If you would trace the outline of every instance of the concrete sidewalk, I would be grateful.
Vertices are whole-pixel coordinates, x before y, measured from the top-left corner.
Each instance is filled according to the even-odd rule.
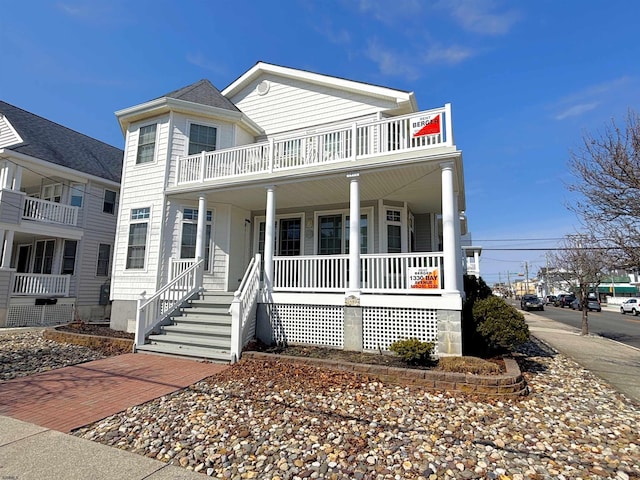
[[[640,349],[603,337],[595,335],[582,336],[579,329],[549,319],[531,312],[523,312],[532,335],[548,344],[557,351],[574,360],[583,367],[596,375],[633,401],[640,405]]]

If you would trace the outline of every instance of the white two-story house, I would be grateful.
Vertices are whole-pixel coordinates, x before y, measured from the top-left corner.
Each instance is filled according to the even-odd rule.
[[[164,96],[115,112],[126,140],[112,283],[112,328],[136,331],[136,348],[232,360],[240,356],[243,345],[254,336],[265,342],[305,343],[354,350],[386,350],[395,339],[414,337],[435,342],[438,355],[461,355],[464,253],[460,239],[466,233],[465,196],[462,155],[454,143],[452,114],[450,104],[419,110],[413,93],[259,62],[221,92],[205,79]]]
[[[65,323],[75,320],[93,321],[109,319],[109,290],[123,150],[111,146],[4,102],[0,101],[0,326],[38,326]]]

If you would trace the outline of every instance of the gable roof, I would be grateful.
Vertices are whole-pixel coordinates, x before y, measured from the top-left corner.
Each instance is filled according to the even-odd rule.
[[[222,91],[223,96],[232,97],[261,75],[266,73],[308,82],[341,90],[361,93],[382,98],[393,99],[399,104],[407,104],[413,112],[418,110],[414,93],[407,91],[356,81],[314,72],[271,64],[259,61],[250,69],[235,80]]]
[[[195,103],[238,112],[240,111],[230,100],[223,96],[217,88],[207,79],[202,80],[164,95],[164,97],[174,98]]]
[[[123,150],[112,146],[2,101],[0,101],[0,114],[4,115],[23,140],[23,142],[3,148],[97,177],[120,183],[122,170]]]

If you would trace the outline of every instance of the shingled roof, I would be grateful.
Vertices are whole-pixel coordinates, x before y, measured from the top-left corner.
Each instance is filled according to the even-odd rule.
[[[0,100],[0,113],[5,116],[23,140],[20,144],[4,147],[7,149],[91,175],[120,183],[121,179],[123,155],[122,150],[90,137],[4,102]]]
[[[169,93],[159,98],[167,97],[174,98],[195,103],[219,108],[239,112],[240,111],[230,100],[223,96],[217,88],[207,79],[202,80]]]

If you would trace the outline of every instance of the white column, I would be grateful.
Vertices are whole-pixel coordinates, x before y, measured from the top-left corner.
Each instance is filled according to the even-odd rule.
[[[14,236],[14,230],[8,230],[5,232],[4,245],[2,255],[2,263],[0,264],[0,268],[5,269],[10,268]]]
[[[463,253],[461,243],[461,231],[460,212],[458,206],[458,194],[455,190],[453,195],[454,209],[455,244],[456,260],[456,264],[458,268],[456,280],[456,290],[460,292],[464,295],[464,272]]]
[[[21,184],[23,169],[20,165],[16,165],[13,182],[13,190],[20,191],[21,187]]]
[[[475,274],[476,278],[479,278],[480,276],[479,257],[479,252],[478,250],[474,250],[474,258]]]
[[[351,173],[346,176],[350,179],[350,209],[349,232],[349,282],[346,297],[352,297],[359,298],[361,290],[360,279],[360,245],[361,241],[360,224],[360,204],[359,181],[359,173]]]
[[[3,176],[3,180],[2,189],[11,189],[13,181],[15,166],[12,162],[7,162],[4,168]]]
[[[264,257],[264,283],[265,289],[269,294],[273,289],[274,262],[274,251],[275,229],[276,196],[275,192],[276,188],[275,186],[268,186],[267,189],[265,234]]]
[[[198,200],[198,213],[197,224],[196,241],[195,252],[196,262],[204,257],[205,247],[206,216],[207,202],[205,196],[200,196]]]
[[[444,266],[444,283],[443,288],[448,293],[460,293],[457,287],[460,266],[457,261],[459,257],[456,238],[456,218],[457,212],[454,188],[453,171],[454,167],[453,162],[441,163],[442,199],[443,246]]]

